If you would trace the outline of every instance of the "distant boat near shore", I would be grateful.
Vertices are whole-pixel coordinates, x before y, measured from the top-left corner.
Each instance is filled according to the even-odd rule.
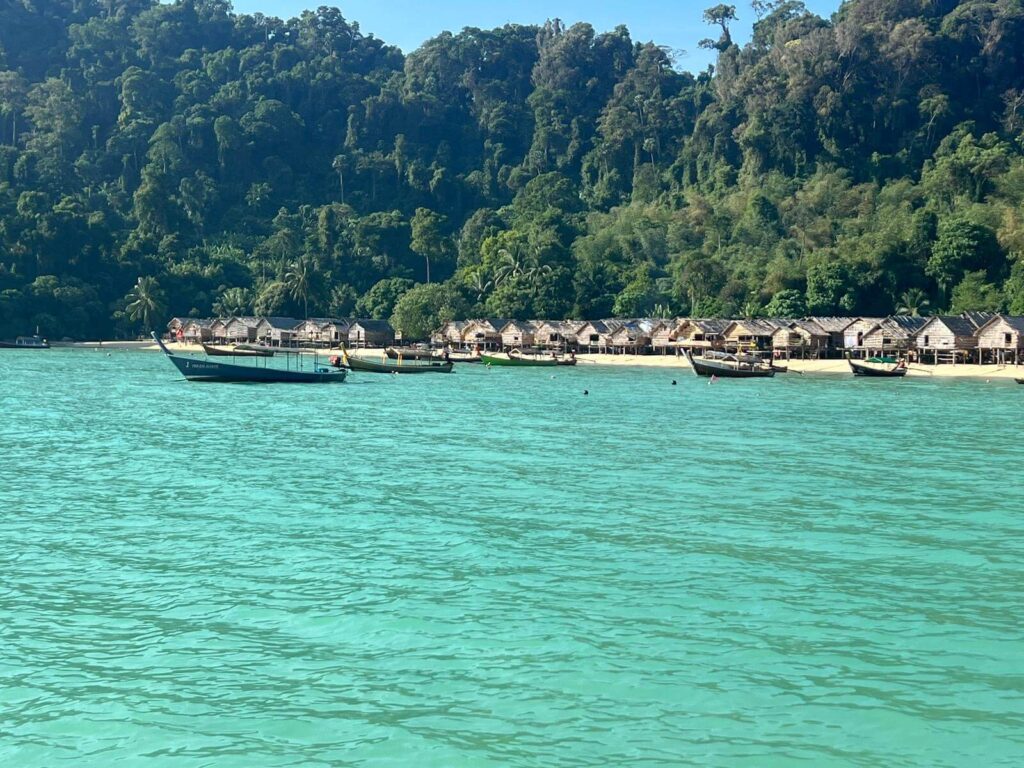
[[[208,356],[215,357],[273,357],[275,353],[274,349],[266,348],[259,348],[251,346],[237,345],[230,349],[203,343],[201,345],[204,351]]]
[[[493,365],[514,368],[553,368],[560,365],[576,365],[576,357],[544,357],[540,355],[524,355],[513,350],[505,354],[480,355],[480,361],[485,365]]]
[[[412,374],[435,373],[452,373],[453,363],[439,360],[424,360],[386,359],[376,362],[363,357],[354,356],[343,350],[341,357],[331,357],[331,364],[337,367],[346,367],[354,371],[376,373]]]
[[[27,350],[50,349],[50,345],[47,340],[43,339],[37,335],[31,336],[22,336],[18,337],[13,341],[0,341],[0,349],[18,349]]]
[[[734,378],[772,378],[777,371],[774,367],[748,355],[738,355],[723,353],[713,353],[701,358],[695,358],[687,350],[686,357],[696,375],[703,377]]]
[[[905,361],[890,357],[872,357],[862,362],[856,361],[848,357],[848,363],[854,375],[859,377],[876,378],[903,378],[908,371]]]

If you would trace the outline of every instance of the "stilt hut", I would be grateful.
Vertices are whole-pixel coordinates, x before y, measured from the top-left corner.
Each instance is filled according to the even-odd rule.
[[[395,342],[395,331],[386,320],[359,319],[353,321],[349,329],[348,340],[348,346],[359,348],[388,346]]]
[[[1020,365],[1022,356],[1024,356],[1024,316],[997,315],[981,326],[976,332],[979,360],[985,362]]]
[[[681,328],[676,339],[677,350],[698,351],[723,349],[725,344],[724,330],[731,324],[729,320],[713,318],[711,319],[689,319]]]
[[[321,341],[325,343],[330,347],[344,346],[347,342],[351,326],[351,321],[344,319],[331,319],[321,328]]]
[[[916,348],[922,361],[930,358],[932,363],[960,363],[967,362],[976,350],[978,340],[973,326],[968,320],[960,316],[935,316],[928,319],[916,334]]]
[[[608,320],[594,320],[586,323],[579,328],[576,333],[576,346],[578,350],[590,353],[606,353],[610,345],[610,336],[622,324],[618,321]]]
[[[468,323],[465,321],[448,321],[431,335],[431,342],[437,346],[459,346],[462,342],[462,332]]]
[[[650,329],[654,324],[652,320],[635,320],[624,322],[609,335],[609,350],[614,354],[640,354],[648,350],[650,343]]]
[[[778,322],[773,322],[762,319],[746,319],[731,321],[723,333],[726,348],[736,350],[771,350],[773,333],[781,326]]]
[[[199,343],[212,341],[213,337],[212,330],[213,320],[207,319],[192,319],[185,323],[182,328],[183,340],[187,343]]]
[[[821,328],[829,336],[827,356],[840,355],[844,349],[844,337],[846,329],[855,322],[858,318],[846,317],[813,316],[805,319]]]
[[[881,322],[884,318],[859,317],[849,324],[843,332],[842,352],[855,357],[867,357],[863,344],[865,334]]]
[[[260,318],[249,316],[233,317],[226,322],[224,332],[224,337],[226,341],[236,343],[249,343],[257,340],[257,329],[260,323]]]
[[[684,318],[677,318],[673,319],[658,320],[651,330],[650,343],[654,353],[668,354],[675,352],[678,337],[688,321]]]
[[[809,320],[793,320],[778,328],[772,335],[772,347],[775,355],[789,359],[795,357],[802,359],[817,359],[827,356],[829,345],[829,334],[814,322]]]
[[[577,322],[569,321],[544,321],[535,333],[535,346],[551,349],[574,349],[576,345],[577,331],[582,324]]]
[[[267,317],[260,319],[256,331],[256,337],[261,343],[273,346],[288,346],[292,345],[298,329],[303,323],[296,318],[284,317]]]
[[[907,354],[914,349],[917,334],[927,321],[927,318],[903,315],[899,315],[885,318],[862,335],[862,346],[865,356],[898,356]]]
[[[211,336],[211,340],[215,342],[221,342],[226,341],[227,332],[226,327],[231,318],[215,318],[211,324],[210,328]]]
[[[470,320],[464,327],[461,334],[461,342],[464,347],[479,348],[483,350],[493,350],[502,348],[502,340],[501,329],[507,325],[509,320],[505,318],[487,318]]]
[[[509,320],[500,330],[501,344],[502,348],[507,349],[530,347],[534,345],[535,341],[535,325],[529,321]]]

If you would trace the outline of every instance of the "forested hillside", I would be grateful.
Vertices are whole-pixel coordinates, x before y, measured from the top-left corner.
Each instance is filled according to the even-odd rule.
[[[0,5],[0,337],[39,329],[51,338],[133,334],[169,316],[240,313],[390,317],[401,296],[399,319],[410,329],[452,314],[553,318],[656,315],[887,313],[896,310],[1024,309],[1024,2],[1018,0],[849,0],[830,21],[811,14],[796,0],[713,7],[704,13],[718,65],[697,75],[682,72],[662,48],[632,40],[624,26],[605,32],[558,22],[441,34],[407,57],[327,7],[288,21],[235,13],[222,0],[8,0]],[[736,14],[757,16],[752,42],[739,48],[729,33]]]

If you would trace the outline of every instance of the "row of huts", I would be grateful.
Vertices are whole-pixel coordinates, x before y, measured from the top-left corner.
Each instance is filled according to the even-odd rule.
[[[698,354],[706,350],[736,351],[757,350],[772,352],[776,357],[812,359],[851,356],[902,355],[921,362],[948,363],[981,362],[1016,363],[1024,357],[1024,317],[979,312],[948,316],[832,317],[732,319],[695,318],[570,321],[525,321],[490,318],[447,322],[433,334],[433,344],[486,349],[539,348],[615,354],[678,354],[685,350]]]
[[[395,331],[387,321],[366,319],[312,318],[301,320],[285,317],[232,316],[227,318],[172,318],[167,326],[170,337],[190,343],[261,343],[276,346],[347,347],[372,347],[394,344],[396,339]]]

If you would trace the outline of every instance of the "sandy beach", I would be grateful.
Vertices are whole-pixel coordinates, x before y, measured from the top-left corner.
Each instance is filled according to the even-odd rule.
[[[1024,378],[1024,366],[959,364],[955,365],[932,365],[910,364],[908,373],[909,377],[1000,379]],[[588,354],[577,354],[578,365],[627,366],[642,367],[675,368],[689,372],[689,366],[684,358],[671,355],[632,355]],[[781,365],[786,365],[791,372],[809,376],[848,376],[852,372],[844,359],[828,359],[824,360],[800,360],[776,361]],[[151,341],[103,341],[56,345],[78,349],[94,349],[98,351],[159,351],[159,347]],[[168,345],[171,351],[188,354],[203,354],[201,345],[174,342]],[[373,359],[384,356],[383,348],[364,348],[354,352],[359,355]],[[316,350],[319,355],[337,354],[339,350],[322,350]],[[299,350],[305,354],[313,354],[313,350]]]

